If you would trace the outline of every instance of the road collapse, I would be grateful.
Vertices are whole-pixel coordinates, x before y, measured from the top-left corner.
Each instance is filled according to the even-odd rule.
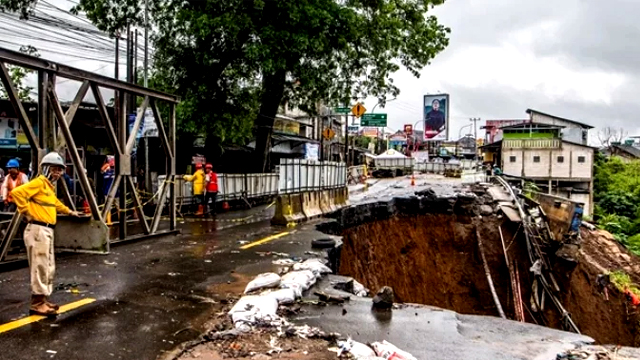
[[[546,214],[541,203],[513,188],[500,179],[498,183],[476,187],[450,196],[438,196],[430,189],[411,196],[346,208],[335,214],[336,223],[325,225],[323,231],[343,236],[343,245],[337,258],[339,274],[352,277],[368,288],[375,290],[387,285],[393,288],[396,302],[425,304],[452,310],[462,314],[491,315],[591,336],[598,344],[640,345],[637,288],[633,283],[640,280],[640,260],[622,247],[606,232],[582,226],[572,216],[561,218],[558,213]],[[551,202],[553,206],[560,208],[556,200]]]

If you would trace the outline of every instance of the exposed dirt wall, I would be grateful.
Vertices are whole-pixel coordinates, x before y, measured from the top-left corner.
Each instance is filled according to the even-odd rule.
[[[373,290],[385,285],[393,286],[397,301],[426,304],[451,309],[461,313],[474,314],[497,315],[497,310],[492,298],[479,253],[476,235],[476,228],[482,234],[496,236],[496,227],[501,221],[493,217],[480,218],[475,217],[439,214],[425,214],[392,218],[349,228],[344,233],[340,273],[354,277]],[[498,284],[499,296],[506,299],[509,276],[504,262],[500,263],[502,252],[501,245],[492,240],[485,243],[486,256],[492,269],[493,280]]]
[[[530,300],[533,277],[522,232],[517,232],[519,226],[495,215],[483,216],[456,211],[454,205],[452,209],[438,213],[392,215],[362,222],[342,229],[343,243],[339,272],[353,277],[374,291],[385,285],[393,287],[398,302],[410,302],[431,305],[453,310],[460,313],[499,316],[492,298],[478,248],[477,236],[481,237],[494,284],[501,303],[508,318],[515,319],[514,303],[511,283],[497,226],[502,228],[509,258],[517,261],[526,321],[559,329],[563,328],[562,317],[547,297],[543,314],[533,313]],[[557,295],[583,334],[593,337],[599,344],[617,344],[629,346],[640,346],[638,327],[640,316],[619,291],[610,286],[608,301],[595,278],[601,273],[622,269],[629,273],[634,281],[640,280],[640,273],[634,271],[640,268],[638,258],[629,254],[613,240],[600,233],[593,234],[583,233],[582,257],[578,266],[557,262],[553,271],[561,290]]]

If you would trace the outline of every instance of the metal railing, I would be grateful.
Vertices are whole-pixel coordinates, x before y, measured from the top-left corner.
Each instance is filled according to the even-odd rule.
[[[512,148],[523,149],[537,149],[560,148],[561,146],[561,139],[503,139],[503,148],[512,149]]]

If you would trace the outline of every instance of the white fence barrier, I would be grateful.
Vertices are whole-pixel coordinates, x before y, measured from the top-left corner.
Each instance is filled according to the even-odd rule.
[[[464,170],[461,175],[461,179],[463,184],[471,184],[483,182],[487,182],[487,177],[486,172],[482,171],[470,170]]]
[[[290,159],[283,159],[276,173],[232,174],[218,173],[218,192],[217,201],[225,201],[241,199],[247,199],[318,190],[346,187],[346,168],[344,163],[332,162],[321,162],[308,160]],[[193,203],[193,183],[185,181],[179,175],[176,179],[176,198],[183,204],[187,205]],[[158,194],[162,191],[165,176],[158,176]]]
[[[332,162],[328,161],[319,161],[296,159],[282,159],[279,168],[279,193],[284,194],[297,193],[307,191],[311,191],[336,188],[346,186],[346,168],[345,163]]]

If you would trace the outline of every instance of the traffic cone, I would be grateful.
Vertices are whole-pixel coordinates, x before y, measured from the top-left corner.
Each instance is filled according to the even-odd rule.
[[[229,206],[228,202],[224,201],[226,202],[223,202],[223,210],[229,210],[230,207]]]
[[[83,200],[83,210],[85,214],[91,214],[91,212],[87,199]]]
[[[111,215],[111,211],[107,212],[105,221],[106,223],[106,225],[112,225]]]
[[[411,186],[415,186],[415,178],[414,174],[412,174],[411,179]]]

